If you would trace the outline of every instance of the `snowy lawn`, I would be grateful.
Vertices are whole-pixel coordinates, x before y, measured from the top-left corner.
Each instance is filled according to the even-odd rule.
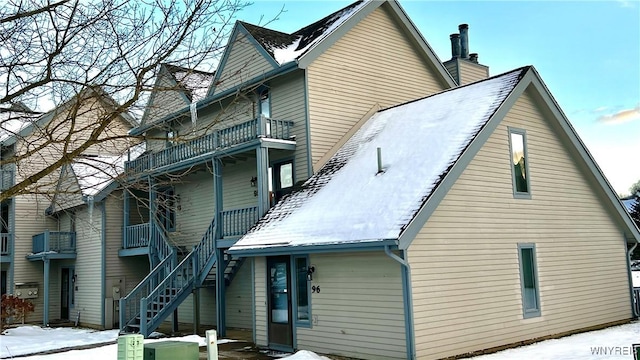
[[[42,328],[38,326],[24,326],[5,330],[0,337],[0,358],[10,358],[14,356],[30,354],[51,350],[112,342],[116,342],[118,335],[118,330],[97,331],[88,329],[66,328]],[[84,360],[88,359],[95,360],[110,360],[117,359],[117,343],[88,349],[76,350],[53,354],[28,356],[21,358],[27,360]],[[156,339],[144,339],[145,343],[170,340],[177,341],[196,342],[201,346],[206,346],[205,338],[195,335],[180,337]],[[300,351],[295,354],[281,359],[298,360],[330,360],[308,351]],[[219,339],[218,344],[237,341],[228,339]]]
[[[541,360],[570,360],[595,359],[618,360],[634,360],[632,344],[640,344],[640,321],[629,324],[612,327],[606,329],[573,335],[557,339],[548,340],[522,347],[506,350],[492,354],[470,358],[476,360],[532,359]]]

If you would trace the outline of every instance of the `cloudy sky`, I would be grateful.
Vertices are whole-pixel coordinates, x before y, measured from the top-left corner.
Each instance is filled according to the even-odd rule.
[[[469,23],[470,52],[479,52],[479,62],[489,66],[491,76],[522,66],[534,65],[617,193],[626,194],[630,186],[640,178],[640,1],[623,1],[416,1],[399,0],[402,6],[440,58],[447,61],[451,56],[449,34],[456,32],[458,24]],[[275,17],[281,9],[286,10],[267,27],[286,32],[292,32],[325,16],[351,3],[351,1],[308,1],[259,0],[240,14],[237,18],[256,24]]]

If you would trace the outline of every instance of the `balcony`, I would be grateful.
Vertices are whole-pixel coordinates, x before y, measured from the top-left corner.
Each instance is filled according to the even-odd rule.
[[[13,239],[13,234],[11,233],[0,233],[0,257],[2,257],[2,262],[9,261],[9,257],[11,254],[11,247]]]
[[[198,159],[198,157],[222,150],[227,154],[231,148],[247,145],[254,141],[258,143],[259,139],[274,140],[292,140],[291,130],[293,126],[293,121],[278,120],[261,117],[256,119],[226,128],[218,130],[200,137],[180,143],[160,151],[147,154],[136,159],[125,163],[125,170],[130,175],[162,168],[167,166]]]
[[[72,259],[76,258],[76,232],[54,232],[46,230],[45,232],[32,236],[32,254],[26,256],[30,260],[59,259]]]
[[[248,207],[228,210],[221,212],[221,221],[217,221],[219,227],[221,225],[222,238],[237,238],[245,234],[258,220],[258,211],[257,207]],[[150,224],[147,223],[125,226],[124,235],[123,250],[129,250],[121,253],[121,256],[128,256],[149,254],[147,248],[149,244]]]
[[[14,171],[9,169],[4,169],[0,170],[0,191],[4,191],[8,189],[14,185]]]

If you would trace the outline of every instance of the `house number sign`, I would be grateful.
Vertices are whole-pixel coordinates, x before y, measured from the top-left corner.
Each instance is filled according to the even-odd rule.
[[[318,285],[314,285],[310,288],[312,289],[312,293],[320,293],[320,286]]]

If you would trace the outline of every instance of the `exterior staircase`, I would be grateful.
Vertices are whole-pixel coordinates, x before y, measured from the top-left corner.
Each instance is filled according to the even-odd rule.
[[[198,287],[214,285],[216,268],[216,222],[214,218],[197,246],[191,251],[178,263],[177,249],[173,248],[169,252],[162,242],[169,246],[164,236],[157,236],[158,243],[154,245],[162,249],[157,256],[160,261],[146,277],[126,296],[120,299],[120,333],[139,333],[147,337]],[[245,259],[229,258],[221,263],[228,264],[225,268],[225,283],[229,284]],[[150,246],[155,242],[150,241]]]

